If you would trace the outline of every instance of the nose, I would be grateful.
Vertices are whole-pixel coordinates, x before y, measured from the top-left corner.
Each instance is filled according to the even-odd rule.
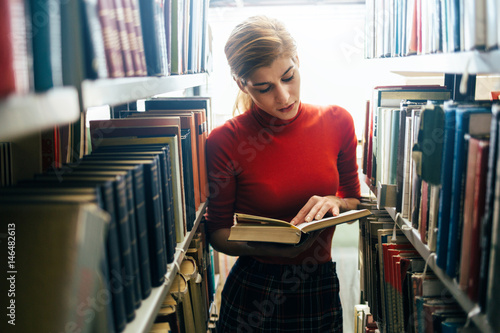
[[[284,104],[288,102],[290,95],[290,94],[286,86],[282,84],[278,84],[276,87],[275,92],[275,99],[277,103]]]

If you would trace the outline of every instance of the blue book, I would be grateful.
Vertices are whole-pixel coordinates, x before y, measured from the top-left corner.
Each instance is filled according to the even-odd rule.
[[[446,266],[447,257],[446,253],[448,249],[448,240],[449,222],[451,198],[451,188],[452,174],[450,171],[452,168],[454,147],[455,129],[455,117],[456,105],[450,102],[446,102],[443,107],[444,115],[443,154],[442,152],[441,175],[441,188],[439,202],[437,228],[438,226],[436,249],[437,259],[436,257],[436,262],[439,267],[444,270]]]
[[[456,108],[455,121],[456,121],[455,134],[455,141],[453,159],[451,193],[450,219],[448,239],[448,247],[446,271],[449,276],[453,278],[458,275],[459,263],[459,256],[461,240],[461,234],[463,215],[463,204],[467,155],[467,150],[464,137],[466,134],[475,135],[481,135],[490,133],[491,121],[491,107],[475,105],[461,105]]]

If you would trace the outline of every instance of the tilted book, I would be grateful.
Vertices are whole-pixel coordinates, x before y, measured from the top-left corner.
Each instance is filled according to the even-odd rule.
[[[235,213],[235,225],[231,226],[231,231],[228,240],[233,241],[244,241],[271,242],[289,244],[298,244],[302,238],[303,234],[307,234],[313,231],[323,229],[343,223],[354,221],[358,219],[372,214],[367,208],[360,210],[353,210],[342,213],[338,215],[308,222],[295,226],[286,221],[282,220],[240,213]]]

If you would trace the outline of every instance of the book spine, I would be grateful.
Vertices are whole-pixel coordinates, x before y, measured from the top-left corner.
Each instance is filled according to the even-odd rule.
[[[99,16],[101,23],[105,50],[109,76],[113,78],[124,77],[125,73],[124,65],[120,45],[120,39],[116,19],[113,8],[113,0],[98,0]]]
[[[176,237],[176,228],[174,208],[173,184],[172,177],[171,154],[170,145],[166,145],[164,148],[165,174],[165,223],[166,234],[165,236],[168,241],[167,244],[167,262],[169,263],[173,262],[174,258],[175,251]]]
[[[158,41],[156,35],[157,24],[155,14],[155,1],[153,0],[138,1],[139,7],[139,11],[141,19],[141,24],[147,70],[149,76],[161,76],[166,74],[162,64],[160,45],[158,45]]]
[[[114,201],[114,190],[112,186],[102,186],[101,188],[104,205],[104,209],[109,213],[111,218],[108,229],[107,238],[107,253],[110,278],[110,289],[112,294],[113,312],[114,316],[115,328],[118,331],[123,330],[126,325],[127,321],[125,306],[125,299],[122,272],[123,263],[119,243],[119,238],[116,218],[117,218]]]
[[[143,299],[149,296],[151,292],[151,270],[149,256],[149,246],[147,224],[147,216],[145,200],[144,172],[143,165],[138,165],[138,169],[134,170],[134,193],[136,222],[136,226],[138,239],[138,249],[140,262],[139,265],[141,276]]]
[[[135,76],[143,76],[143,71],[140,57],[140,53],[139,46],[135,29],[134,19],[134,15],[131,0],[119,0],[123,8],[124,14],[124,23],[126,30],[127,37],[129,42],[133,68]]]
[[[160,285],[164,282],[167,265],[166,257],[165,238],[164,233],[161,232],[163,223],[160,198],[158,187],[158,176],[157,157],[154,163],[146,165],[144,174],[145,176],[145,198],[148,227],[148,238],[150,258],[151,268],[151,283],[154,288]]]
[[[148,75],[144,45],[143,35],[141,21],[141,16],[140,14],[138,0],[129,0],[132,12],[135,35],[137,43],[138,51],[138,55],[140,63],[141,76],[145,76]]]
[[[442,269],[446,269],[447,252],[448,248],[449,223],[451,198],[451,182],[452,184],[451,174],[453,159],[454,143],[455,121],[455,108],[447,108],[445,104],[445,119],[444,128],[443,151],[441,170],[441,188],[439,204],[438,223],[438,237],[436,247],[436,252],[437,256],[436,261],[437,265]]]
[[[134,65],[128,32],[126,23],[124,6],[122,0],[113,0],[113,12],[116,19],[116,23],[118,34],[120,46],[121,53],[122,55],[125,73],[125,76],[130,77],[135,75]]]
[[[126,200],[128,215],[128,220],[130,239],[131,255],[133,266],[133,287],[135,295],[135,302],[134,304],[137,309],[139,307],[142,299],[142,285],[140,269],[139,263],[140,263],[139,257],[138,240],[138,234],[136,226],[136,220],[133,178],[132,172],[128,170],[125,180],[125,190]]]
[[[472,250],[472,214],[473,216],[476,171],[477,165],[477,157],[479,145],[479,141],[471,136],[468,140],[468,149],[465,179],[465,188],[463,208],[463,222],[461,234],[462,234],[461,241],[460,253],[459,286],[463,291],[467,291],[470,270],[469,269],[471,257],[470,254]]]
[[[187,231],[191,231],[193,227],[196,217],[196,213],[194,193],[193,178],[193,174],[191,148],[191,134],[189,130],[182,130],[181,140],[182,146],[183,170],[184,188],[186,207],[186,213],[187,217],[186,226]]]
[[[476,302],[478,299],[478,293],[479,277],[481,256],[480,241],[481,223],[485,210],[485,198],[488,185],[486,182],[488,170],[488,162],[490,150],[490,144],[489,140],[482,140],[479,142],[475,180],[475,188],[472,218],[470,257],[469,278],[467,282],[467,293],[470,299]]]
[[[14,63],[14,49],[11,22],[14,18],[11,15],[8,1],[0,1],[0,13],[2,13],[2,18],[0,21],[0,44],[3,50],[0,53],[0,72],[3,73],[3,77],[0,81],[0,97],[3,97],[13,93],[16,91]]]
[[[488,282],[488,268],[490,259],[491,237],[495,198],[495,188],[497,173],[497,166],[500,126],[500,110],[499,106],[495,104],[492,108],[493,117],[490,132],[490,148],[488,160],[488,167],[486,183],[490,185],[487,187],[485,197],[485,212],[481,222],[480,239],[480,246],[481,254],[479,274],[478,295],[478,302],[482,308],[486,308],[486,293]]]
[[[82,4],[84,6],[83,11],[83,23],[85,31],[86,45],[85,56],[86,54],[86,72],[87,78],[93,79],[109,77],[108,69],[106,61],[106,53],[104,43],[102,26],[98,14],[98,0],[84,0]],[[36,2],[38,1],[34,0],[32,1]]]
[[[3,1],[2,6],[3,21],[0,27],[2,34],[1,44],[3,49],[0,57],[2,69],[5,69],[5,78],[2,78],[0,86],[0,96],[5,96],[11,93],[21,94],[25,94],[32,90],[33,84],[31,74],[32,67],[31,52],[31,45],[27,44],[31,42],[31,38],[28,38],[27,30],[31,21],[28,21],[26,16],[27,8],[23,0],[13,0],[9,1]]]

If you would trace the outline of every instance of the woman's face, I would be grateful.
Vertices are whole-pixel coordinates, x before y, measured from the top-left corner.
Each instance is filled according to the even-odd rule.
[[[268,67],[262,67],[258,69],[250,76],[245,86],[238,80],[238,85],[243,92],[249,94],[256,105],[271,116],[284,120],[292,119],[297,114],[300,101],[300,76],[298,63],[298,59],[294,60],[290,58],[282,57],[276,60]]]

